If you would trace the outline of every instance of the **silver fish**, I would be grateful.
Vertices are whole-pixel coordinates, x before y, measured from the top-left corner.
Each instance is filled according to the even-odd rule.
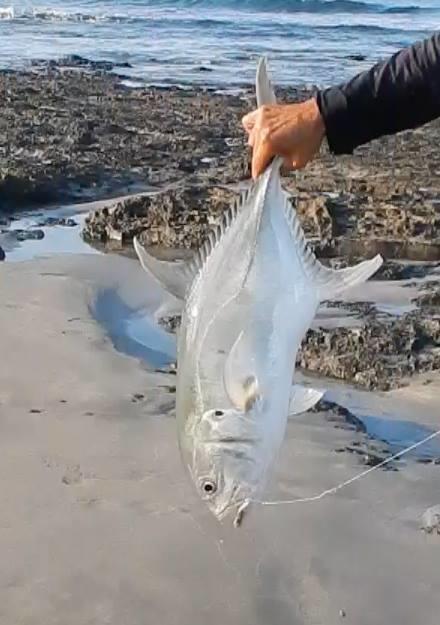
[[[322,300],[335,298],[351,287],[367,280],[383,264],[380,255],[352,267],[336,271],[325,267],[317,259],[307,243],[297,215],[281,185],[280,171],[281,159],[275,160],[224,217],[222,223],[189,263],[172,263],[161,261],[148,253],[136,239],[134,244],[142,265],[172,294],[183,301],[182,323],[178,337],[178,363],[176,405],[179,442],[183,459],[199,494],[219,521],[233,511],[235,527],[239,525],[250,502],[258,500],[267,482],[284,437],[288,416],[306,411],[322,397],[324,391],[292,384],[297,352]],[[276,101],[263,58],[258,65],[256,86],[258,106]]]

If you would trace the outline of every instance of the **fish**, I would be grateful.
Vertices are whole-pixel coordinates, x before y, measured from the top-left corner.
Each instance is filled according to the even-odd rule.
[[[134,245],[141,264],[169,293],[182,302],[182,318],[177,340],[176,418],[179,444],[183,463],[201,498],[219,521],[232,517],[234,526],[239,528],[253,502],[259,501],[273,472],[284,437],[289,416],[306,412],[318,402],[326,390],[295,384],[295,361],[301,343],[322,301],[338,297],[351,287],[361,284],[373,275],[383,262],[380,255],[351,267],[334,270],[320,263],[306,239],[299,219],[286,191],[282,187],[280,169],[283,160],[276,157],[224,215],[221,224],[210,232],[205,242],[190,261],[169,262],[157,259],[135,238]],[[266,61],[263,57],[257,66],[256,97],[258,106],[277,102],[268,74]]]

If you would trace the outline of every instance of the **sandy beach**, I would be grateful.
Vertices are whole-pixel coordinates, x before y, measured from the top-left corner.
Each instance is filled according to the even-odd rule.
[[[255,505],[240,530],[218,524],[202,504],[183,470],[175,430],[175,330],[179,323],[176,304],[140,267],[131,250],[135,233],[149,244],[160,244],[160,253],[192,253],[241,185],[248,184],[249,157],[238,119],[253,103],[251,86],[233,95],[198,89],[130,89],[115,74],[74,71],[55,63],[48,68],[37,64],[32,72],[4,72],[0,80],[7,96],[0,134],[8,148],[0,150],[0,281],[1,374],[0,378],[0,625],[389,625],[438,625],[440,609],[439,527],[426,527],[426,511],[440,504],[440,436],[408,455],[317,501],[275,506]],[[309,238],[323,262],[339,267],[379,251],[385,254],[385,265],[376,278],[341,301],[324,303],[301,348],[299,362],[305,383],[317,382],[329,390],[316,409],[290,420],[276,474],[266,494],[267,500],[311,498],[346,481],[440,428],[440,240],[438,232],[440,125],[436,124],[375,143],[337,161],[326,152],[303,173],[286,179]],[[282,99],[299,98],[302,90],[284,89]],[[179,124],[170,114],[179,110]]]
[[[6,625],[153,623],[186,625],[235,623],[271,625],[352,623],[358,625],[380,625],[387,623],[436,625],[440,604],[440,584],[438,576],[438,536],[421,531],[421,518],[426,509],[439,503],[438,466],[406,461],[395,471],[380,471],[319,502],[277,507],[256,507],[241,530],[219,526],[202,507],[182,471],[175,435],[173,389],[174,375],[155,372],[138,359],[118,352],[92,313],[98,294],[109,289],[116,290],[131,309],[154,306],[157,294],[135,261],[114,256],[70,256],[1,266],[2,299],[0,310],[3,356],[0,371],[1,440],[0,467],[2,497],[0,539],[3,564],[0,569],[0,621]],[[291,420],[271,497],[288,498],[310,496],[347,479],[362,469],[355,456],[334,451],[362,434],[336,426],[320,411]],[[417,385],[388,394],[365,394],[376,414],[402,414],[415,423],[436,426],[438,410],[438,381],[432,386]],[[362,404],[358,391],[345,390],[338,401]],[[138,288],[142,281],[146,287],[140,297]]]

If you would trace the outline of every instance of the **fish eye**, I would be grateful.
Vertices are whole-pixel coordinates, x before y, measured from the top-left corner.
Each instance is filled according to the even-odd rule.
[[[209,479],[204,479],[201,484],[201,487],[205,495],[209,496],[213,495],[216,491],[217,489],[217,485],[213,480]]]
[[[221,410],[215,410],[215,416],[220,417],[218,416],[223,416],[224,412]]]

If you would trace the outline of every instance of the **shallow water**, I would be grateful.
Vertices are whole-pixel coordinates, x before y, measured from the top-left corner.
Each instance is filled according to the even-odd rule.
[[[109,289],[99,293],[92,309],[94,317],[102,324],[117,350],[128,355],[141,359],[148,367],[157,368],[164,368],[175,362],[176,354],[175,337],[164,331],[152,318],[152,310],[147,308],[140,311],[129,307],[115,290]]]
[[[360,417],[366,428],[367,434],[374,439],[379,440],[387,444],[392,455],[398,453],[412,445],[423,440],[437,430],[410,421],[394,419],[387,419],[375,416],[364,416]],[[411,458],[419,460],[433,460],[440,459],[440,439],[434,439],[407,453],[406,458]]]
[[[99,252],[85,242],[80,235],[87,212],[78,212],[78,205],[63,207],[28,213],[21,215],[10,223],[9,232],[0,233],[0,244],[6,254],[6,262],[14,262],[25,261],[57,254],[95,254]],[[17,241],[12,231],[19,230],[41,230],[45,233],[43,239],[35,240]],[[49,225],[43,225],[47,217],[56,218],[71,218],[76,222],[77,226]]]
[[[386,444],[389,454],[394,455],[434,434],[439,429],[440,425],[436,414],[430,414],[430,409],[420,405],[417,401],[398,399],[396,392],[390,393],[376,393],[361,391],[331,380],[325,399],[342,406],[350,411],[364,425],[366,435],[372,439]],[[440,435],[404,455],[402,462],[413,460],[430,462],[440,460]],[[320,379],[320,383],[325,387],[326,381]]]

